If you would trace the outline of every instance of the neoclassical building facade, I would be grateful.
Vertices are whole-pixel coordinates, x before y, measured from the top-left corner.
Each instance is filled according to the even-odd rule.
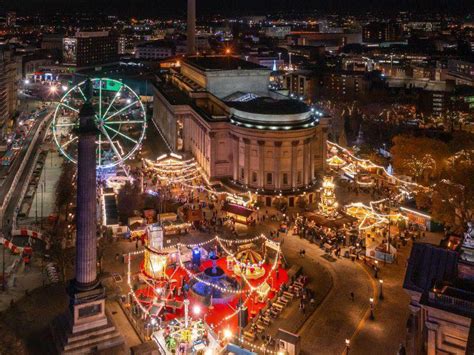
[[[305,194],[311,201],[314,197],[313,192],[315,183],[325,168],[326,142],[328,118],[316,113],[303,102],[289,99],[268,90],[270,72],[266,68],[232,57],[215,57],[192,57],[184,59],[180,69],[167,74],[155,87],[153,120],[172,149],[193,154],[209,181],[218,180],[234,189],[258,192],[268,205],[277,196],[286,196],[289,204],[295,204],[295,197]]]

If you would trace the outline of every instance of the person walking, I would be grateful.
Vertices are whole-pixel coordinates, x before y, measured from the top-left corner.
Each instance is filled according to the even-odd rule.
[[[352,302],[356,301],[355,300],[355,296],[354,292],[350,292],[350,297]]]

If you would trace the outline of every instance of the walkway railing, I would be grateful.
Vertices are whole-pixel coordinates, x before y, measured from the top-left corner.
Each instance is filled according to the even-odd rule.
[[[48,124],[51,117],[53,113],[48,113],[39,125],[33,137],[30,142],[28,149],[23,158],[19,168],[15,175],[15,177],[10,187],[8,192],[5,196],[0,207],[0,225],[3,225],[3,220],[5,211],[10,201],[14,191],[19,181],[27,163],[28,162],[39,135],[43,127]]]

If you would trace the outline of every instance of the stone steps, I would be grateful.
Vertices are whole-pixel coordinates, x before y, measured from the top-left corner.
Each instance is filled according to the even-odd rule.
[[[112,322],[108,319],[107,324],[103,326],[73,334],[71,331],[71,326],[66,316],[63,316],[58,318],[52,327],[54,327],[53,331],[57,336],[56,342],[57,346],[57,350],[59,354],[92,354],[104,349],[118,346],[124,343],[123,339]]]

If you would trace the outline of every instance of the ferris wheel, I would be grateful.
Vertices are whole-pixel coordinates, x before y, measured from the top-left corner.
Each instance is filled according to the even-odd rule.
[[[139,96],[128,86],[120,81],[108,78],[94,78],[90,80],[92,84],[92,95],[90,99],[95,111],[95,121],[99,132],[97,136],[96,144],[97,168],[109,168],[121,164],[134,155],[141,145],[145,135],[146,125],[146,112]],[[68,90],[60,100],[55,110],[52,125],[54,140],[60,152],[69,160],[75,163],[77,162],[77,153],[78,137],[74,129],[79,127],[79,111],[86,99],[85,92],[86,80]]]

